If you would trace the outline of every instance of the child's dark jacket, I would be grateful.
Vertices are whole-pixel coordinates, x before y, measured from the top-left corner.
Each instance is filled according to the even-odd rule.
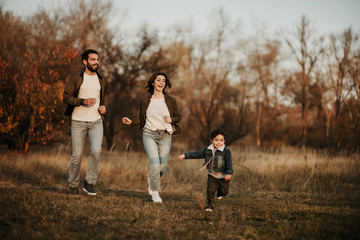
[[[211,144],[210,146],[206,147],[199,151],[190,152],[186,152],[185,155],[185,159],[197,159],[202,158],[206,159],[201,169],[206,166],[209,172],[209,174],[214,173],[223,173],[227,175],[232,175],[233,173],[233,168],[232,161],[231,152],[228,148],[224,146],[223,148],[215,150],[213,145]],[[214,155],[213,153],[214,150]]]

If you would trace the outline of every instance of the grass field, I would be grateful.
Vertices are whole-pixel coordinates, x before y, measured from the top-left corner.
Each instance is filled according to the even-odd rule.
[[[164,203],[160,204],[153,203],[147,192],[148,162],[143,152],[103,152],[97,188],[98,196],[90,197],[81,192],[80,196],[73,197],[68,194],[67,179],[67,171],[70,152],[69,146],[60,145],[51,149],[30,151],[27,155],[0,153],[0,239],[360,239],[360,160],[358,155],[348,155],[342,154],[332,155],[319,151],[288,148],[264,151],[249,148],[231,147],[235,173],[231,181],[229,195],[221,200],[215,200],[215,212],[204,212],[207,175],[205,171],[198,172],[203,160],[177,160],[177,156],[185,150],[181,147],[174,146],[169,161],[168,171],[162,179],[163,192],[161,193]],[[82,162],[81,178],[84,178],[87,161],[86,155]]]

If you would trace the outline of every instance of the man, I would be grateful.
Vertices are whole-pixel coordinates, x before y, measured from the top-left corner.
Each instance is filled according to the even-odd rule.
[[[97,71],[99,67],[99,56],[96,50],[88,49],[81,55],[83,63],[85,67],[80,73],[73,76],[68,81],[63,94],[63,100],[68,106],[64,114],[71,116],[72,153],[69,165],[69,175],[68,182],[70,189],[70,195],[79,195],[78,186],[80,182],[80,168],[86,136],[89,135],[90,147],[90,153],[83,190],[89,195],[97,195],[95,187],[97,180],[103,135],[103,116],[106,112],[106,106],[105,98],[108,92],[108,88],[107,83]]]

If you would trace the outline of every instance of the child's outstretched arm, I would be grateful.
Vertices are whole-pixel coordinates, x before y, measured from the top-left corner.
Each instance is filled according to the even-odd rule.
[[[203,148],[202,150],[198,151],[190,152],[186,152],[181,155],[178,157],[180,160],[185,159],[195,159],[204,158],[205,156],[207,147]],[[181,157],[183,154],[183,158]]]
[[[199,151],[189,152],[184,153],[178,156],[179,161],[180,160],[189,159],[196,159],[203,158],[205,157],[205,153],[207,148],[206,147],[204,148],[203,149]]]

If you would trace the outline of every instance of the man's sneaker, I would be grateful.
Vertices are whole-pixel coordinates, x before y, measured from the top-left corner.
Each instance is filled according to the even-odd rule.
[[[152,191],[150,187],[150,178],[148,178],[148,191],[149,195],[152,195]]]
[[[205,211],[210,212],[214,211],[214,207],[212,206],[207,206],[205,209]]]
[[[218,196],[217,199],[219,199],[219,200],[223,198],[223,196]]]
[[[158,203],[162,203],[162,200],[159,195],[158,191],[152,191],[151,197],[152,195],[152,201]]]
[[[70,195],[79,195],[79,191],[77,187],[75,188],[71,188],[70,186]]]
[[[83,190],[89,195],[91,195],[94,196],[98,194],[96,192],[93,185],[92,184],[88,184],[85,180],[84,183],[84,185]]]

